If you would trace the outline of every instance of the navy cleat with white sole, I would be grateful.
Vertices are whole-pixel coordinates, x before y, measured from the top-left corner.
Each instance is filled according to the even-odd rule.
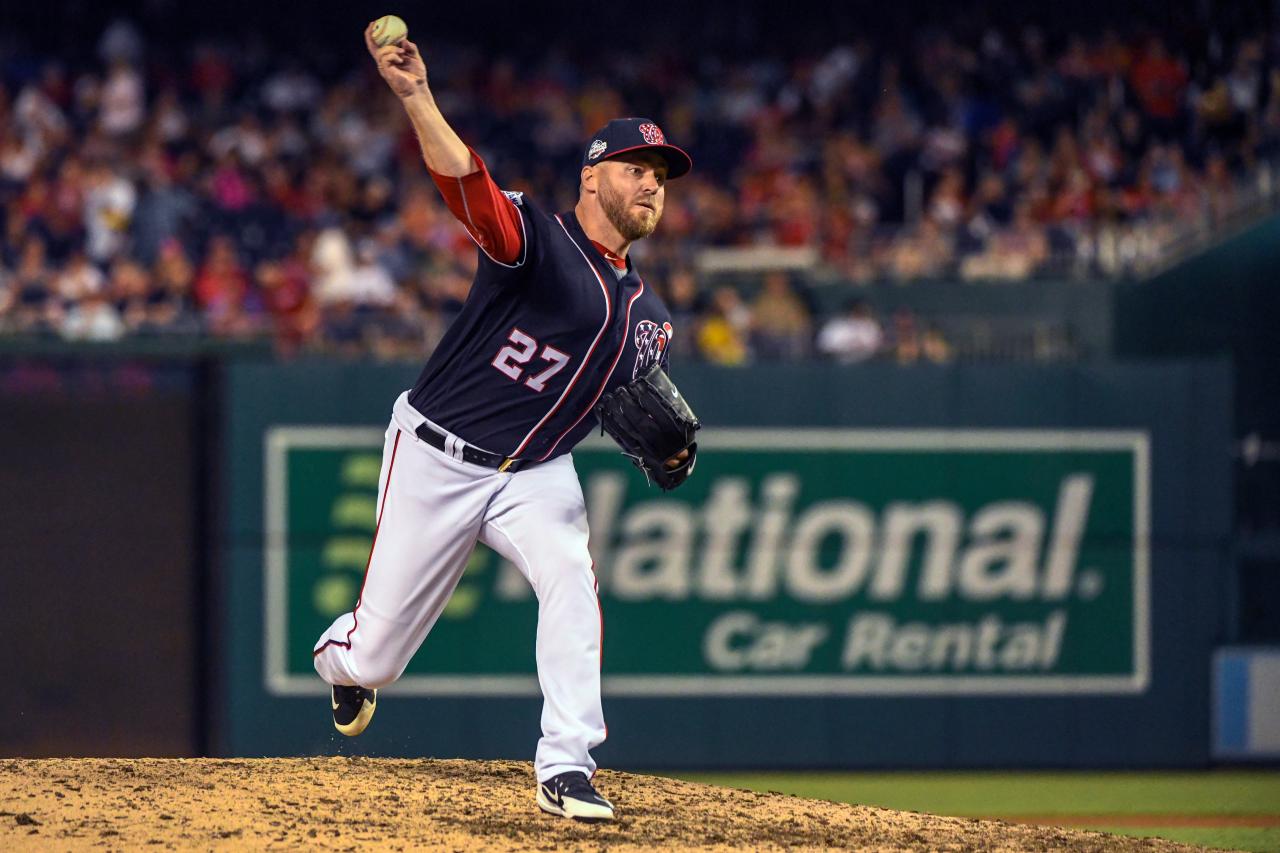
[[[584,822],[601,822],[614,820],[614,806],[596,791],[584,772],[569,771],[554,776],[538,785],[537,796],[538,805],[544,812]]]
[[[347,736],[356,736],[363,732],[368,725],[376,709],[377,690],[355,686],[347,686],[333,685],[331,692],[331,703],[335,728],[341,733]]]

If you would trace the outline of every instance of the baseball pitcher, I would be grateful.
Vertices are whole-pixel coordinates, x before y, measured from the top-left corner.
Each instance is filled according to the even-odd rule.
[[[665,489],[679,485],[695,467],[697,420],[665,373],[673,329],[668,309],[627,258],[630,244],[651,234],[662,217],[667,182],[691,171],[691,158],[647,118],[617,118],[595,133],[584,148],[576,207],[560,213],[545,212],[524,194],[499,190],[481,158],[457,136],[435,105],[421,51],[406,38],[379,48],[371,37],[372,23],[364,37],[381,75],[403,105],[419,140],[426,167],[452,213],[478,246],[478,270],[464,307],[412,386],[395,401],[385,441],[377,502],[377,525],[358,602],[320,637],[314,650],[314,668],[332,687],[333,723],[345,735],[365,730],[375,710],[377,688],[395,682],[424,641],[453,592],[477,540],[515,563],[534,589],[539,606],[535,658],[544,701],[535,760],[537,805],[552,814],[588,821],[612,820],[615,808],[591,784],[596,765],[589,751],[607,737],[599,690],[603,621],[599,608],[583,495],[569,451],[597,425],[608,431],[649,479]]]

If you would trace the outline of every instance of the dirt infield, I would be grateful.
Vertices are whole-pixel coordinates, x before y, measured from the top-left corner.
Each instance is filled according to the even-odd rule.
[[[757,849],[764,848],[942,850],[1191,850],[1162,840],[1128,838],[1059,828],[942,817],[752,792],[608,771],[598,773],[597,786],[619,806],[620,820],[609,825],[584,825],[540,814],[534,804],[532,770],[528,763],[338,758],[237,760],[0,759],[0,837],[7,837],[6,850],[254,848],[518,850]]]

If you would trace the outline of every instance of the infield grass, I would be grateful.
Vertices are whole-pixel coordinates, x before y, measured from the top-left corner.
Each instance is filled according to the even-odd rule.
[[[926,772],[876,773],[794,772],[688,773],[670,774],[694,781],[836,801],[955,816],[996,818],[1083,827],[1128,835],[1161,837],[1192,844],[1250,851],[1280,851],[1280,770],[1252,771],[1160,772]]]

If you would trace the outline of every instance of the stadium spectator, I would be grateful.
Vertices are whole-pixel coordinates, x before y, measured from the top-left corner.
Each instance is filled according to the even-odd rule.
[[[732,366],[746,363],[750,355],[748,344],[751,321],[751,311],[743,302],[737,290],[729,286],[721,286],[715,290],[709,311],[702,321],[697,332],[698,345],[704,359],[716,364]]]
[[[98,268],[90,263],[83,250],[75,250],[66,265],[54,276],[53,287],[57,297],[65,306],[70,307],[91,293],[103,291],[107,280]]]
[[[116,260],[112,266],[110,280],[110,294],[115,312],[124,322],[126,330],[133,332],[141,331],[148,319],[149,300],[152,290],[152,279],[149,271],[132,258],[123,257]]]
[[[702,301],[699,295],[697,280],[692,270],[685,267],[677,267],[669,274],[664,300],[671,314],[673,326],[675,331],[671,341],[671,357],[680,359],[701,357],[696,343]]]
[[[884,333],[869,304],[865,299],[857,298],[850,301],[844,314],[830,319],[819,332],[816,345],[819,352],[841,364],[859,363],[873,358],[879,354],[884,344]]]
[[[42,153],[38,135],[21,132],[16,126],[0,130],[0,179],[9,191],[20,189],[33,175],[40,162]]]
[[[194,281],[193,294],[205,317],[208,328],[213,334],[233,337],[244,336],[252,331],[255,325],[249,306],[249,278],[237,254],[236,246],[227,235],[217,235],[210,240],[206,258]]]
[[[888,250],[888,270],[891,277],[901,281],[937,277],[948,269],[954,258],[954,251],[950,234],[943,230],[933,219],[925,219],[914,229],[904,229],[897,234]]]
[[[952,348],[940,329],[931,325],[926,327],[921,337],[921,353],[926,361],[937,364],[942,364],[948,362],[952,359]]]
[[[18,331],[45,334],[52,332],[57,324],[61,308],[53,297],[52,288],[52,271],[47,262],[44,241],[37,236],[31,236],[25,241],[13,278],[14,306],[12,310],[12,325]]]
[[[0,264],[0,333],[11,331],[12,313],[15,297],[11,278],[4,267]]]
[[[1134,63],[1130,75],[1130,82],[1146,115],[1154,122],[1154,131],[1168,138],[1175,131],[1188,81],[1188,73],[1181,63],[1169,56],[1163,41],[1159,36],[1149,38],[1144,54]]]
[[[297,353],[314,333],[320,318],[311,298],[309,272],[305,261],[309,248],[304,239],[298,250],[283,258],[261,261],[255,269],[255,280],[273,324],[277,351],[287,355]]]
[[[750,309],[751,349],[759,357],[766,360],[797,360],[808,354],[812,337],[812,322],[807,306],[795,291],[787,273],[772,270],[764,276],[760,292],[753,301]]]
[[[1010,228],[995,232],[982,251],[972,254],[965,258],[960,267],[960,275],[967,280],[1016,280],[1028,277],[1037,265],[1048,257],[1049,243],[1045,229],[1035,221],[1029,201],[1018,202]]]
[[[121,58],[113,61],[105,81],[98,96],[99,102],[98,120],[100,128],[110,136],[125,136],[139,129],[145,117],[145,103],[142,77],[127,59]]]
[[[85,248],[90,258],[96,263],[105,265],[122,252],[136,203],[136,192],[132,181],[103,161],[90,166],[85,177],[84,208],[83,216],[86,232]]]
[[[887,347],[896,362],[904,365],[917,363],[921,361],[938,364],[944,363],[950,360],[952,356],[951,348],[940,329],[932,325],[922,324],[910,308],[900,307],[893,315]]]
[[[147,319],[140,330],[143,334],[163,336],[194,335],[203,330],[203,320],[194,299],[195,270],[182,243],[171,239],[161,247],[154,269],[154,286],[149,295]]]
[[[889,348],[896,362],[900,364],[911,364],[919,361],[923,353],[921,334],[914,314],[909,308],[901,307],[894,312],[890,328]]]
[[[200,213],[199,202],[191,190],[175,182],[171,173],[171,167],[163,153],[155,147],[145,153],[142,165],[145,171],[142,194],[137,203],[131,225],[133,254],[145,263],[154,263],[164,245],[175,239],[189,239]]]
[[[127,332],[126,324],[115,307],[107,298],[107,294],[101,291],[88,292],[77,302],[70,307],[62,317],[58,329],[63,338],[70,340],[82,340],[98,342],[106,342],[118,340]]]

